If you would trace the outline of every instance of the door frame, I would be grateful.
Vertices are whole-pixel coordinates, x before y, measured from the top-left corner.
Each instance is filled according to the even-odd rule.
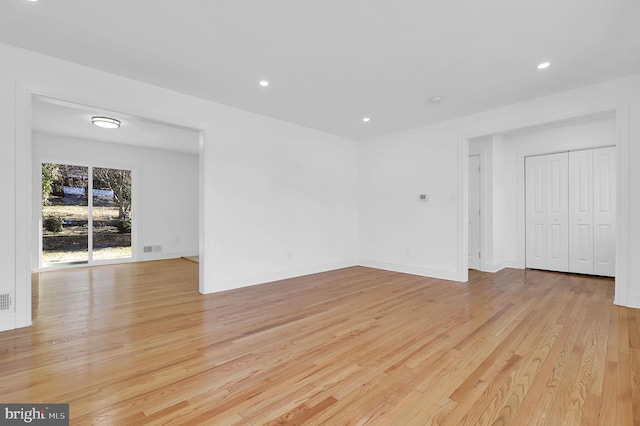
[[[477,222],[478,230],[478,247],[479,257],[477,261],[477,268],[472,268],[481,271],[485,270],[483,263],[483,245],[484,237],[483,233],[484,227],[484,215],[481,213],[485,210],[483,205],[484,197],[484,183],[483,174],[484,168],[482,164],[484,155],[480,154],[469,154],[469,160],[473,157],[478,157],[478,170],[477,174],[478,180],[477,184],[478,190],[478,207],[479,213]],[[469,200],[471,196],[471,192],[469,189]],[[469,177],[473,173],[469,170]],[[471,269],[471,264],[467,266]]]

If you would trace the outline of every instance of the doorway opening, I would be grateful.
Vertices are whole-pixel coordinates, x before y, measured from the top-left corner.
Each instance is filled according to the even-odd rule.
[[[481,271],[495,272],[508,267],[523,269],[527,267],[526,258],[528,252],[526,235],[525,170],[525,158],[538,155],[579,150],[586,150],[614,146],[624,150],[618,130],[618,113],[613,109],[588,114],[516,129],[506,130],[502,132],[468,139],[467,163],[471,155],[479,155],[482,166],[482,180],[487,183],[481,186],[481,223],[480,227],[482,232],[481,247],[482,256]],[[465,184],[468,196],[472,195],[473,189],[469,180]],[[466,243],[471,251],[471,235],[465,235]],[[468,177],[473,173],[469,168]],[[619,244],[614,239],[612,245]]]
[[[149,119],[113,110],[33,94],[31,105],[31,168],[30,197],[33,213],[30,220],[31,272],[55,269],[196,256],[200,254],[200,177],[202,136],[199,130]],[[93,124],[94,117],[116,117],[121,127],[106,129]]]

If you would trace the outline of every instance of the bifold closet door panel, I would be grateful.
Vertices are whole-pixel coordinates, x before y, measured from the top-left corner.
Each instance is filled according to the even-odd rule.
[[[528,157],[525,159],[526,185],[526,267],[532,268],[566,272],[568,268],[568,153]]]
[[[594,192],[593,165],[593,150],[569,151],[569,263],[569,272],[588,274],[594,274],[594,225],[593,196]]]
[[[607,276],[615,276],[616,208],[616,148],[612,147],[593,149],[594,203],[594,263],[593,274]]]

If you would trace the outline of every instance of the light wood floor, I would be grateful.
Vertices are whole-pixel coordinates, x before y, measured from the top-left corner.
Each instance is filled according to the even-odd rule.
[[[330,425],[373,424],[379,425],[574,424],[629,425],[640,422],[640,311],[613,306],[613,280],[536,271],[507,270],[494,274],[472,272],[468,285],[357,267],[204,296],[197,293],[197,264],[183,259],[51,272],[34,275],[34,325],[29,328],[0,333],[0,402],[70,403],[72,425],[202,424],[213,425],[291,424]]]

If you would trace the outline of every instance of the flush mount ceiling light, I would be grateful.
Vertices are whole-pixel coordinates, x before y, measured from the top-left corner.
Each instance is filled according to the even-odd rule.
[[[119,120],[113,118],[102,116],[94,116],[91,120],[93,124],[99,127],[110,129],[112,129],[119,128],[121,123]]]
[[[363,122],[367,123],[371,121],[370,117],[363,117],[362,120]]]
[[[538,65],[537,64],[537,69],[542,70],[548,68],[551,64],[548,62],[543,62]]]
[[[441,96],[433,96],[427,101],[431,104],[438,104],[442,102],[443,102],[444,98]]]
[[[265,87],[269,86],[269,82],[265,80],[263,80],[259,82],[259,85],[263,87]]]

